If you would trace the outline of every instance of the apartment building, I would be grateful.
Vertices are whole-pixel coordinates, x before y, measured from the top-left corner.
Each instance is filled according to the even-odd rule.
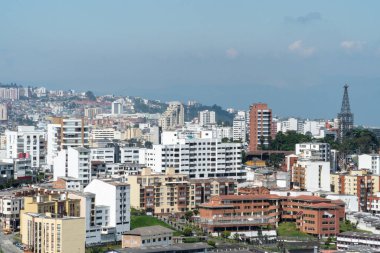
[[[98,147],[96,148],[91,148],[90,151],[90,158],[91,162],[96,161],[100,161],[106,163],[115,163],[120,161],[117,161],[116,153],[119,151],[114,149],[116,148],[114,147]]]
[[[102,108],[98,108],[94,107],[95,108],[85,108],[84,111],[84,116],[90,119],[91,119],[95,118],[98,114],[102,114],[103,111]]]
[[[291,172],[291,183],[293,188],[302,190],[311,191],[316,191],[321,190],[326,191],[330,191],[330,163],[322,161],[307,159],[299,158],[295,164],[294,162]]]
[[[246,137],[247,135],[246,120],[245,113],[243,112],[244,114],[238,114],[234,117],[233,124],[233,141],[239,141],[243,143],[245,143],[247,139]]]
[[[28,154],[27,155],[30,159],[32,168],[39,168],[41,166],[46,164],[46,133],[42,130],[38,130],[33,126],[18,126],[17,131],[5,130],[6,142],[6,158],[12,159],[17,158],[20,153]]]
[[[50,213],[55,214],[59,216],[67,216],[80,217],[80,201],[76,199],[72,199],[68,198],[67,192],[52,191],[54,192],[40,193],[33,196],[28,196],[24,197],[24,207],[21,213],[28,213],[26,212],[35,213]]]
[[[215,196],[211,197],[210,202],[199,205],[199,218],[198,223],[205,231],[212,233],[219,233],[226,231],[241,233],[253,230],[258,230],[259,228],[268,227],[276,228],[280,219],[280,197],[276,195],[237,195]]]
[[[82,186],[81,180],[76,178],[70,177],[58,177],[56,181],[53,181],[53,187],[54,189],[58,189],[74,191],[81,191],[83,187]]]
[[[111,114],[116,115],[122,114],[123,112],[123,105],[121,101],[115,101],[113,102],[112,103],[111,110]]]
[[[162,145],[153,145],[153,149],[146,149],[145,163],[147,167],[151,167],[155,172],[164,172],[169,168],[175,168],[176,173],[186,174],[191,178],[203,178],[226,177],[232,178],[238,180],[243,180],[245,175],[245,171],[242,166],[241,157],[242,147],[240,143],[222,143],[220,139],[213,139],[210,132],[200,133],[206,135],[201,138],[178,138],[178,132],[163,132]]]
[[[104,235],[108,235],[118,241],[120,241],[123,233],[130,230],[130,201],[131,197],[130,192],[130,187],[128,183],[113,180],[109,180],[103,179],[104,180],[94,179],[88,184],[84,190],[84,192],[92,193],[96,195],[95,200],[95,206],[105,206],[109,207],[108,213],[109,219],[107,227],[103,227],[102,232]],[[131,195],[134,196],[135,194]]]
[[[20,95],[19,92],[19,88],[15,87],[0,87],[0,99],[5,99],[18,100]]]
[[[159,125],[163,130],[167,130],[174,129],[177,127],[180,127],[184,125],[184,108],[182,104],[182,103],[176,101],[174,102],[170,102],[168,107],[166,111],[162,114],[160,119],[159,120]]]
[[[120,162],[123,163],[146,164],[145,163],[145,156],[146,150],[145,148],[129,147],[121,147],[120,150]]]
[[[3,195],[5,196],[0,196],[0,212],[1,226],[3,231],[17,230],[20,224],[20,211],[23,207],[23,199],[20,197],[18,197],[10,195]]]
[[[94,161],[93,163],[92,161],[91,168],[92,178],[125,178],[129,175],[135,175],[140,173],[145,166],[139,164],[133,163],[108,163],[98,162]]]
[[[345,203],[340,200],[332,200],[314,196],[308,196],[302,195],[300,196],[286,197],[281,201],[282,215],[281,219],[287,221],[295,221],[297,228],[301,231],[312,235],[325,237],[334,236],[339,233],[339,223],[344,220],[345,214]]]
[[[199,125],[201,126],[205,126],[209,125],[216,124],[216,120],[215,113],[214,111],[204,110],[205,111],[201,111],[198,113]]]
[[[85,223],[84,218],[76,217],[58,217],[48,213],[45,214],[26,212],[22,214],[20,234],[22,243],[28,247],[29,251],[36,253],[61,253],[72,252],[85,253]]]
[[[338,200],[336,201],[314,196],[280,196],[272,194],[251,194],[247,195],[213,196],[209,202],[199,206],[199,215],[198,224],[207,231],[213,233],[219,233],[223,231],[229,231],[243,234],[247,232],[269,226],[275,229],[280,221],[293,221],[297,223],[297,228],[306,233],[318,236],[326,237],[335,235],[339,233],[339,223],[344,220],[345,213],[344,202]]]
[[[188,210],[195,209],[200,205],[209,201],[212,196],[225,195],[232,195],[236,194],[237,190],[237,181],[233,179],[229,178],[211,178],[207,179],[192,179],[188,180],[188,193],[189,191],[188,199],[189,197],[188,204]]]
[[[67,196],[71,199],[76,199],[80,201],[80,213],[79,217],[85,218],[85,224],[86,238],[85,240],[87,245],[95,243],[101,243],[102,241],[101,235],[102,231],[101,225],[96,224],[100,221],[104,221],[101,219],[97,220],[96,217],[97,212],[95,203],[95,199],[96,195],[92,193],[86,192],[69,192]]]
[[[8,120],[8,108],[6,104],[0,104],[0,121],[4,121]]]
[[[370,171],[372,173],[378,175],[380,175],[380,154],[364,154],[358,156],[358,165],[359,169],[366,169]]]
[[[272,131],[272,111],[267,104],[263,103],[256,103],[251,106],[249,114],[250,116],[250,127],[249,136],[250,140],[249,145],[249,151],[255,151],[263,147],[260,146],[268,147],[270,138],[274,139],[276,133]]]
[[[330,175],[331,181],[331,191],[338,194],[345,194],[354,195],[358,197],[359,201],[359,207],[358,207],[360,211],[367,211],[371,209],[370,207],[367,207],[368,199],[376,193],[380,191],[380,175],[370,175],[367,170],[358,170],[356,171],[351,171],[348,173],[336,173]]]
[[[131,188],[131,192],[136,193],[131,195],[131,206],[135,208],[145,210],[152,213],[159,214],[166,214],[178,212],[183,212],[187,211],[188,199],[187,187],[188,185],[188,176],[185,174],[179,174],[175,172],[175,169],[171,168],[166,170],[166,173],[155,173],[149,168],[144,168],[141,173],[141,175],[132,175],[128,176],[128,182]]]
[[[378,252],[380,249],[380,235],[376,234],[361,232],[355,232],[347,231],[349,232],[344,232],[337,235],[337,248],[339,251],[343,251],[348,250],[352,247],[368,247],[374,251],[365,250],[367,251],[365,252]]]
[[[59,151],[68,149],[68,147],[89,147],[89,128],[84,122],[84,118],[52,118],[51,120],[52,124],[48,124],[47,131],[47,162],[49,165],[53,165],[53,160],[57,155]]]
[[[323,161],[327,162],[330,161],[331,157],[331,152],[330,145],[327,143],[297,143],[296,146],[295,154],[299,156],[301,156],[305,158],[313,158],[321,160],[319,161]]]
[[[54,171],[53,169],[54,176],[54,180],[56,180],[60,177],[72,177],[80,180],[82,185],[85,186],[91,181],[91,171],[90,154],[90,150],[86,148],[82,147],[68,147],[67,151],[62,149],[54,159]]]

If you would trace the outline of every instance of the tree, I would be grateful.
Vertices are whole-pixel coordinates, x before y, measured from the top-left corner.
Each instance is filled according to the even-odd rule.
[[[188,226],[184,228],[183,231],[184,236],[191,236],[192,234],[192,228]]]
[[[191,211],[187,211],[184,216],[186,217],[184,218],[188,221],[191,219],[194,214],[193,211],[189,210]]]
[[[231,236],[231,232],[229,231],[223,231],[221,235],[222,237],[227,239],[228,238]]]
[[[235,241],[236,240],[239,241],[240,239],[240,235],[237,233],[235,233],[233,237]]]
[[[298,133],[294,131],[289,131],[285,133],[279,132],[277,133],[275,138],[272,142],[271,140],[270,147],[268,147],[272,150],[293,151],[295,150],[295,146],[297,143],[308,142],[312,141],[312,137]]]
[[[215,241],[209,240],[207,241],[208,245],[209,245],[213,247],[217,246],[216,245]]]
[[[199,210],[198,209],[194,209],[193,212],[193,213],[196,217],[199,213]]]
[[[153,143],[149,141],[146,141],[144,146],[146,147],[144,148],[152,149],[153,147]]]
[[[96,97],[92,91],[86,91],[85,95],[88,100],[92,101],[96,101]]]

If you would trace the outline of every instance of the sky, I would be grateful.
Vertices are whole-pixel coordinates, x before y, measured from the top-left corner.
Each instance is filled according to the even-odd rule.
[[[97,95],[108,94],[137,96],[164,101],[178,100],[182,101],[195,100],[207,105],[218,104],[225,108],[248,109],[250,104],[265,101],[277,116],[295,116],[307,118],[333,118],[340,110],[344,84],[348,82],[352,110],[355,115],[355,124],[370,126],[380,126],[379,100],[380,90],[380,14],[380,1],[327,0],[316,1],[294,0],[290,1],[252,0],[138,0],[134,1],[122,0],[96,0],[35,1],[0,0],[0,83],[14,82],[26,86],[42,86],[53,89],[93,90]]]

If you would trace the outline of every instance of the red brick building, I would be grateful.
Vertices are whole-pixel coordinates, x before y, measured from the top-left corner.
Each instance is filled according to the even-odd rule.
[[[208,232],[219,232],[223,231],[240,232],[250,231],[265,227],[277,228],[279,221],[289,221],[296,222],[297,227],[303,232],[317,236],[329,236],[339,234],[339,222],[344,219],[345,211],[344,202],[332,200],[314,196],[283,197],[271,194],[250,194],[248,195],[242,195],[220,196],[212,197],[210,202],[204,204],[199,206],[199,225]]]
[[[250,138],[249,145],[249,151],[256,151],[260,149],[261,143],[266,147],[269,143],[269,138],[274,139],[275,135],[272,120],[272,110],[264,103],[255,103],[250,108],[250,121],[249,140]]]

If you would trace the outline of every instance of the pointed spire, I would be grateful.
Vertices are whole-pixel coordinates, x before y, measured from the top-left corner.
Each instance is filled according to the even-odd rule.
[[[348,87],[350,87],[346,84],[345,83],[344,89],[344,93],[342,102],[341,113],[351,113],[350,106],[349,98],[348,93]]]
[[[344,93],[342,103],[341,111],[338,115],[339,125],[339,139],[343,139],[350,130],[353,129],[354,116],[351,112],[349,99],[348,92],[348,87],[349,87],[346,83],[344,86]]]

